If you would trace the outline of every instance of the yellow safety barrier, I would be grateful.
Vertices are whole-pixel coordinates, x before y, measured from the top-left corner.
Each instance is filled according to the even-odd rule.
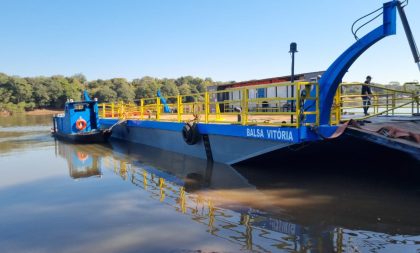
[[[104,118],[109,118],[179,122],[186,122],[191,121],[207,123],[281,126],[296,127],[304,125],[319,125],[319,87],[318,83],[299,82],[297,83],[282,83],[242,87],[232,89],[165,97],[169,111],[165,109],[165,105],[161,103],[160,98],[145,98],[128,103],[113,103],[100,105],[100,115]],[[363,83],[344,83],[339,86],[332,107],[330,124],[335,125],[350,119],[360,119],[380,115],[410,115],[414,113],[419,113],[419,93],[402,91],[369,84],[373,92],[370,112],[368,116],[363,115],[363,105],[360,90]],[[315,117],[315,123],[305,123],[306,117]],[[310,96],[311,92],[315,91],[315,96]],[[265,93],[263,97],[259,95]]]
[[[309,115],[315,115],[317,124],[319,119],[319,102],[318,98],[319,88],[317,83],[300,82],[298,83],[283,83],[244,87],[233,89],[183,95],[165,97],[169,111],[165,110],[165,106],[159,98],[146,98],[134,101],[130,103],[119,103],[101,104],[100,107],[102,118],[111,118],[145,120],[184,122],[193,121],[205,123],[235,124],[248,125],[299,126],[305,124],[302,120]],[[310,101],[315,105],[315,111],[309,111],[303,107],[303,103]],[[316,89],[316,96],[312,97],[309,95],[312,88]],[[261,89],[265,89],[266,96],[262,97],[258,95]],[[295,91],[293,96],[286,94],[293,89]],[[307,96],[302,97],[301,91],[307,91]]]
[[[370,114],[364,116],[362,95],[360,91],[362,86],[367,84],[361,83],[342,83],[337,92],[337,96],[340,102],[339,107],[336,108],[335,112],[339,121],[345,121],[351,119],[355,119],[360,120],[380,115],[395,116],[403,116],[412,115],[419,112],[419,91],[408,92],[389,88],[374,84],[368,84],[372,91],[368,113]]]

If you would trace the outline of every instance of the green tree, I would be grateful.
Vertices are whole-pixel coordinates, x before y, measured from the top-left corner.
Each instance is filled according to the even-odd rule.
[[[12,92],[9,90],[5,88],[0,86],[0,103],[4,104],[9,103],[12,96]]]
[[[117,101],[118,96],[117,93],[108,86],[105,86],[100,89],[97,90],[95,94],[94,92],[94,97],[99,98],[97,99],[101,102],[112,102]]]
[[[50,98],[49,105],[50,106],[55,108],[59,108],[63,105],[67,98],[64,95],[64,89],[60,82],[57,78],[48,78],[46,81],[46,85],[48,88],[48,97]]]
[[[135,88],[135,96],[137,99],[144,98],[152,98],[156,97],[157,91],[160,87],[160,86],[156,79],[149,77],[144,77],[142,78],[133,80],[133,85]]]
[[[174,80],[168,79],[164,79],[161,86],[160,90],[161,90],[163,96],[168,96],[166,97],[173,96],[177,96],[179,93],[178,87],[176,85]]]
[[[32,94],[32,98],[34,102],[36,107],[46,107],[50,105],[50,98],[48,90],[48,88],[46,85],[46,78],[38,77],[36,78],[27,78],[28,83],[32,86],[33,93]]]
[[[131,101],[134,99],[135,95],[135,93],[133,89],[131,84],[127,82],[127,80],[123,78],[113,78],[115,79],[111,79],[111,81],[113,85],[113,89],[117,94],[118,98],[124,101]]]
[[[9,77],[6,75],[2,73],[0,73],[0,103],[5,104],[10,102],[12,96],[12,92],[10,88],[8,87],[8,83]]]
[[[85,76],[81,73],[76,73],[78,74],[75,74],[68,78],[70,79],[74,79],[79,81],[79,83],[83,84],[87,82],[87,80]]]
[[[6,89],[10,90],[12,95],[10,101],[13,103],[17,104],[21,102],[30,102],[32,94],[32,88],[27,82],[25,79],[18,77],[9,77],[9,79],[5,85]]]

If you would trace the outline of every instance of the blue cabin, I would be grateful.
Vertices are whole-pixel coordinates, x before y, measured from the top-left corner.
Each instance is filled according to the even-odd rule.
[[[53,118],[54,122],[54,131],[58,132],[62,134],[74,134],[90,132],[96,130],[98,130],[100,126],[99,121],[98,106],[97,101],[82,101],[74,102],[70,101],[65,103],[64,114],[59,114]]]
[[[82,143],[93,143],[106,142],[112,133],[111,129],[100,129],[98,104],[97,99],[91,100],[85,90],[83,101],[74,101],[70,100],[65,103],[64,113],[53,117],[53,136],[70,141]]]

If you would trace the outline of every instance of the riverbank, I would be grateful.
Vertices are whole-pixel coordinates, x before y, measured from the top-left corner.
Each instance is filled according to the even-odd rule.
[[[63,113],[63,110],[55,109],[36,109],[36,110],[25,112],[26,115],[51,115],[56,114]]]
[[[16,112],[2,111],[0,112],[0,116],[6,117],[18,114],[30,115],[33,116],[48,115],[52,115],[56,114],[63,113],[63,110],[53,109],[35,109],[35,110],[23,112]]]

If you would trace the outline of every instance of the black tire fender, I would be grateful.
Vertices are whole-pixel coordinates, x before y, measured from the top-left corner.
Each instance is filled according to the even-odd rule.
[[[196,123],[190,124],[192,123],[186,123],[183,127],[182,131],[182,135],[185,142],[189,145],[193,145],[197,143],[199,141],[200,135],[197,124]]]

